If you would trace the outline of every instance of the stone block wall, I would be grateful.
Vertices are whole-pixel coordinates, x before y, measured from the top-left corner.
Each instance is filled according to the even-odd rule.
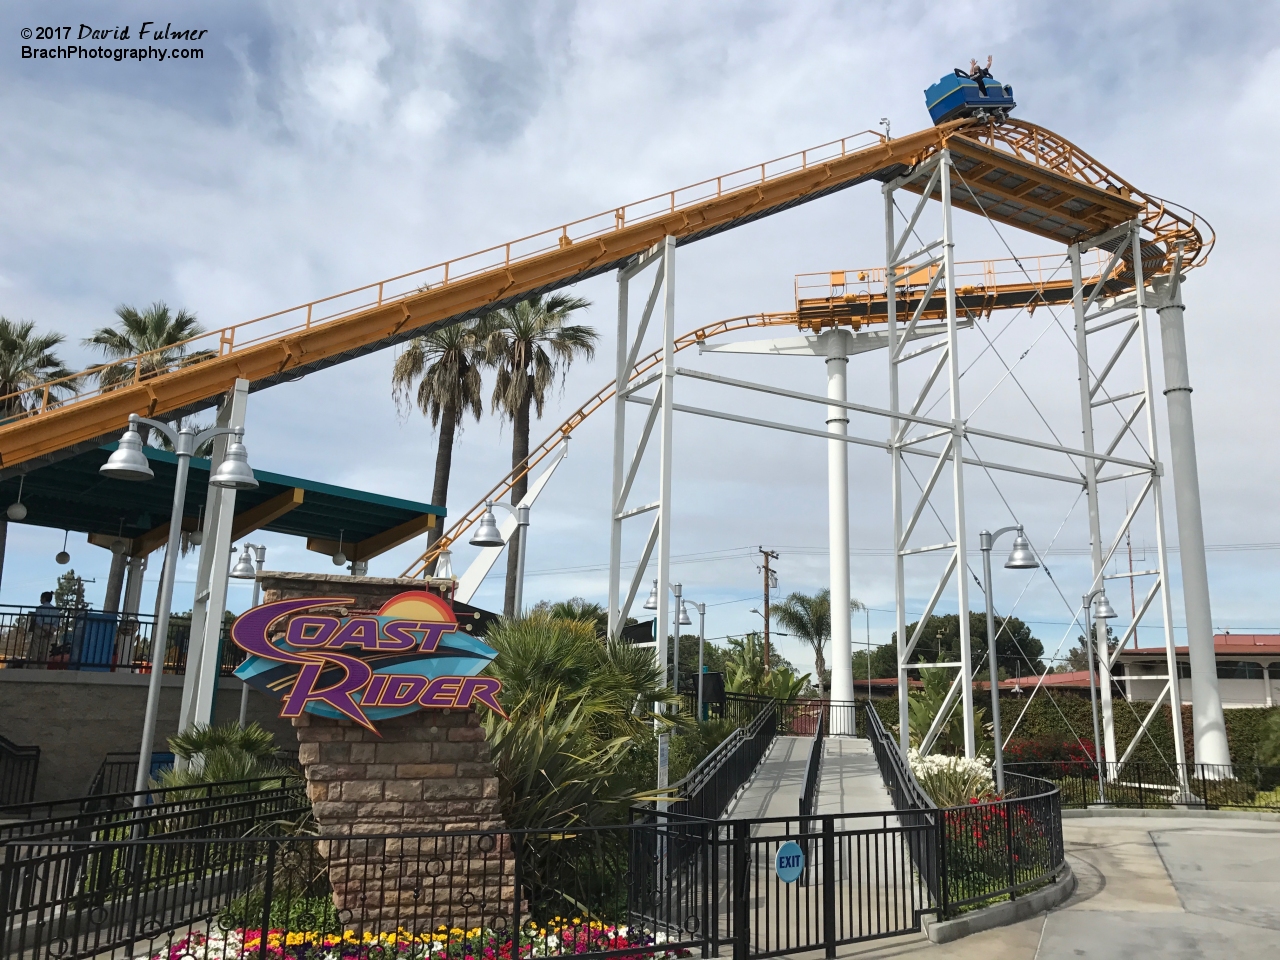
[[[480,719],[474,709],[430,709],[379,721],[376,734],[347,719],[332,719],[305,713],[293,721],[308,792],[321,833],[320,854],[326,858],[335,906],[350,924],[368,930],[435,930],[442,922],[450,927],[505,927],[515,912],[514,858],[498,801],[498,781]],[[268,573],[263,575],[265,601],[310,596],[347,596],[355,598],[350,612],[375,610],[396,593],[425,588],[423,581],[321,575]]]

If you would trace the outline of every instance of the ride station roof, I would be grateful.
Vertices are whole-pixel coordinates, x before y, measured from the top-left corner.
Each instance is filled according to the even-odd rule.
[[[98,472],[118,444],[111,443],[0,481],[0,502],[6,506],[20,499],[28,510],[24,523],[86,533],[91,543],[109,548],[116,539],[124,539],[128,555],[142,555],[166,544],[177,466],[176,454],[147,446],[144,450],[155,476],[144,482],[107,478]],[[446,515],[445,508],[255,469],[258,489],[237,491],[232,536],[233,542],[259,529],[306,538],[308,549],[329,554],[336,552],[341,535],[343,552],[353,561],[366,561],[428,531]],[[192,457],[184,507],[183,530],[197,530],[207,500],[210,460]]]

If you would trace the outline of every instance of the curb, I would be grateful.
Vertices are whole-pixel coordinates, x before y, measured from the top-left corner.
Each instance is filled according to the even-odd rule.
[[[1016,900],[998,903],[988,907],[974,910],[954,919],[940,921],[928,915],[922,915],[922,927],[928,939],[934,943],[947,943],[983,931],[1025,920],[1059,905],[1069,898],[1076,888],[1076,878],[1069,865],[1064,863],[1053,883]]]
[[[1260,810],[1215,810],[1193,809],[1152,809],[1090,808],[1088,809],[1065,809],[1061,811],[1062,819],[1118,818],[1197,818],[1230,819],[1280,822],[1280,812]]]

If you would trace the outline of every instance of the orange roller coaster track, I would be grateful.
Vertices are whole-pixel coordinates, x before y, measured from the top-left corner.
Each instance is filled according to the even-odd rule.
[[[38,458],[55,459],[115,436],[131,413],[172,418],[211,406],[240,378],[259,390],[404,341],[432,327],[467,319],[534,294],[562,287],[619,267],[670,235],[682,244],[722,232],[871,179],[890,180],[945,148],[955,157],[954,204],[1008,225],[1063,242],[1089,237],[1136,218],[1143,222],[1146,276],[1167,271],[1178,246],[1186,269],[1202,263],[1212,245],[1212,233],[1192,214],[1138,190],[1063,138],[1033,124],[1012,119],[995,125],[956,121],[891,140],[869,131],[742,169],[467,255],[214,331],[183,343],[188,359],[174,362],[171,352],[117,360],[111,366],[133,374],[104,386],[99,378],[108,365],[0,398],[0,472],[9,472]]]

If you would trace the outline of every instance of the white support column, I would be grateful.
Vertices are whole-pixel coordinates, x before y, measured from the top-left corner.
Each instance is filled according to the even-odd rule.
[[[905,564],[901,549],[903,530],[902,473],[902,428],[898,419],[894,417],[889,420],[896,618],[899,742],[904,753],[910,749],[908,686],[908,676],[905,664],[907,642],[906,629]],[[885,279],[888,341],[889,404],[892,414],[900,413],[899,375],[897,359],[898,345],[897,324],[895,248],[896,234],[893,188],[891,184],[885,186],[886,274]]]
[[[128,561],[126,581],[122,606],[122,617],[137,616],[139,609],[141,593],[148,558],[144,555],[130,557]]]
[[[1080,244],[1071,244],[1068,250],[1072,274],[1078,375],[1081,410],[1082,447],[1089,455],[1095,452],[1091,380],[1089,366]],[[1117,759],[1108,651],[1105,641],[1107,621],[1095,618],[1092,623],[1085,623],[1086,643],[1089,636],[1105,638],[1094,649],[1099,667],[1103,739],[1101,760],[1113,762]],[[1097,461],[1087,456],[1083,464],[1084,469],[1091,551],[1092,589],[1103,584],[1101,529],[1097,477]]]
[[[620,614],[622,530],[623,522],[618,516],[623,506],[619,502],[624,480],[626,417],[626,388],[630,374],[628,358],[630,342],[628,317],[629,303],[629,272],[625,269],[618,272],[618,304],[615,378],[612,480],[610,498],[610,542],[608,598],[607,603],[609,636],[617,636],[623,625]]]
[[[854,697],[851,642],[848,450],[848,411],[842,406],[828,406],[826,424],[833,439],[827,441],[828,453],[829,543],[830,566],[831,682],[830,700],[849,703]],[[828,397],[842,404],[847,401],[848,335],[839,329],[824,333],[827,350]],[[845,709],[833,717],[832,735],[850,735],[854,734],[852,713]]]
[[[1172,470],[1191,676],[1194,757],[1196,763],[1230,765],[1230,759],[1216,668],[1200,494],[1184,323],[1184,311],[1178,279],[1172,277],[1165,285],[1157,308],[1160,322]]]
[[[1180,683],[1178,676],[1171,596],[1168,574],[1167,541],[1164,521],[1162,487],[1163,468],[1159,460],[1157,427],[1155,415],[1154,386],[1150,353],[1150,331],[1148,319],[1140,233],[1136,225],[1131,237],[1131,255],[1135,272],[1136,302],[1141,343],[1143,384],[1146,395],[1146,421],[1150,454],[1154,467],[1152,479],[1158,558],[1160,574],[1166,655],[1166,665],[1170,679],[1169,688],[1171,727],[1181,792],[1185,798],[1190,798],[1181,710]],[[1216,693],[1216,663],[1212,667]],[[1223,742],[1225,754],[1225,729]]]
[[[655,633],[657,660],[666,686],[668,647],[667,631],[670,620],[669,594],[670,588],[671,521],[673,398],[675,375],[675,312],[674,259],[676,244],[674,237],[668,236],[662,241],[663,353],[660,393],[660,410],[659,501],[658,510],[657,607],[655,613]],[[658,789],[665,789],[668,785],[668,735],[662,734],[659,740]]]
[[[943,258],[947,320],[949,389],[952,426],[954,526],[956,561],[956,575],[961,673],[961,699],[966,758],[976,757],[969,614],[964,486],[964,424],[960,399],[960,376],[954,264],[954,238],[952,224],[951,185],[951,160],[949,151],[943,150],[939,161],[943,224]]]
[[[178,731],[183,732],[198,724],[211,723],[219,675],[220,634],[225,610],[231,554],[231,534],[234,521],[236,490],[209,486],[208,490],[191,628]],[[244,427],[249,386],[248,380],[238,380],[219,409],[216,426]],[[214,439],[209,468],[214,471],[221,463],[231,439],[228,434]]]
[[[670,581],[672,457],[673,439],[673,414],[675,371],[675,309],[674,268],[675,238],[667,236],[662,243],[663,279],[663,353],[660,395],[660,428],[658,532],[657,559],[658,594],[656,615],[657,629],[657,649],[660,667],[665,671],[667,655],[668,595]]]

